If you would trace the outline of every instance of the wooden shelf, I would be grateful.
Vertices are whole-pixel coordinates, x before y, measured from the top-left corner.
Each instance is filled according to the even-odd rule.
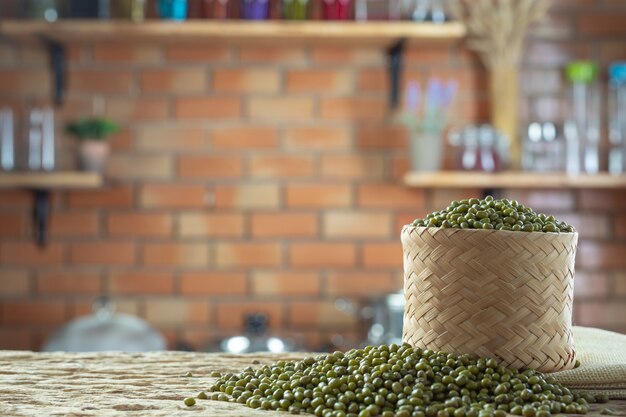
[[[453,171],[445,172],[430,173],[410,172],[405,176],[404,182],[407,186],[421,188],[470,188],[493,189],[554,189],[559,188],[582,189],[602,188],[607,189],[626,189],[626,175],[613,175],[606,173],[594,175],[577,175],[573,176],[559,173],[537,173],[515,172],[491,173],[465,172]]]
[[[419,42],[448,41],[463,38],[466,32],[463,24],[455,22],[442,24],[407,22],[339,22],[317,21],[294,22],[290,21],[227,21],[193,20],[183,22],[149,21],[139,24],[126,21],[116,21],[70,20],[51,23],[36,21],[7,20],[0,22],[0,35],[18,40],[45,38],[59,42],[68,43],[118,40],[123,42],[157,40],[165,42],[196,41],[212,41],[221,45],[244,44],[256,47],[259,43],[288,44],[333,43],[366,45],[371,47],[390,46],[402,38],[410,43]]]
[[[0,172],[0,188],[17,188],[40,189],[77,188],[95,188],[102,185],[103,179],[101,174],[75,171],[61,171],[59,172]]]

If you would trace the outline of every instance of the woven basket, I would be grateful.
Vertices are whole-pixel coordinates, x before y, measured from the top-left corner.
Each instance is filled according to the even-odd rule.
[[[489,230],[432,228],[405,226],[401,233],[404,255],[404,291],[406,300],[404,315],[403,340],[414,346],[459,354],[468,353],[483,357],[493,357],[510,367],[538,369],[542,373],[574,368],[575,358],[571,321],[572,315],[574,264],[578,235],[574,233],[529,233]]]

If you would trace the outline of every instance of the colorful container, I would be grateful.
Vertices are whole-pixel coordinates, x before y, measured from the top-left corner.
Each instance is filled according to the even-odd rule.
[[[111,17],[118,19],[127,19],[138,23],[144,21],[146,17],[146,0],[111,0]]]
[[[353,6],[352,0],[322,0],[322,14],[324,20],[351,20],[352,16],[352,12]]]
[[[162,19],[173,20],[179,21],[186,20],[187,16],[187,0],[159,0],[158,5],[158,14]]]
[[[269,15],[269,0],[242,0],[240,13],[242,19],[251,20],[264,20],[268,19]]]

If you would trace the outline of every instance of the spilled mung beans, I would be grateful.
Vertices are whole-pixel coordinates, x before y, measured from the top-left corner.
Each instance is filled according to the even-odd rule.
[[[222,375],[210,389],[209,399],[239,403],[255,409],[285,411],[294,414],[306,413],[321,417],[504,417],[507,413],[528,417],[546,417],[560,413],[585,414],[588,410],[588,403],[603,400],[590,395],[579,395],[557,383],[553,377],[531,370],[520,371],[503,367],[494,359],[474,357],[470,355],[456,355],[402,345],[392,344],[308,357],[298,361],[280,361],[270,366],[248,367],[240,373]]]
[[[497,200],[490,196],[482,200],[475,198],[454,201],[443,210],[428,214],[424,219],[417,219],[412,222],[411,226],[468,229],[489,229],[512,231],[565,233],[576,232],[574,227],[556,219],[553,215],[539,214],[514,200],[503,199]]]

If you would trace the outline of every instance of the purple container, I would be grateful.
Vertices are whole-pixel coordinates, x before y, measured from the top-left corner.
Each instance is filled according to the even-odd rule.
[[[241,18],[248,20],[267,20],[269,16],[269,0],[241,0]]]

